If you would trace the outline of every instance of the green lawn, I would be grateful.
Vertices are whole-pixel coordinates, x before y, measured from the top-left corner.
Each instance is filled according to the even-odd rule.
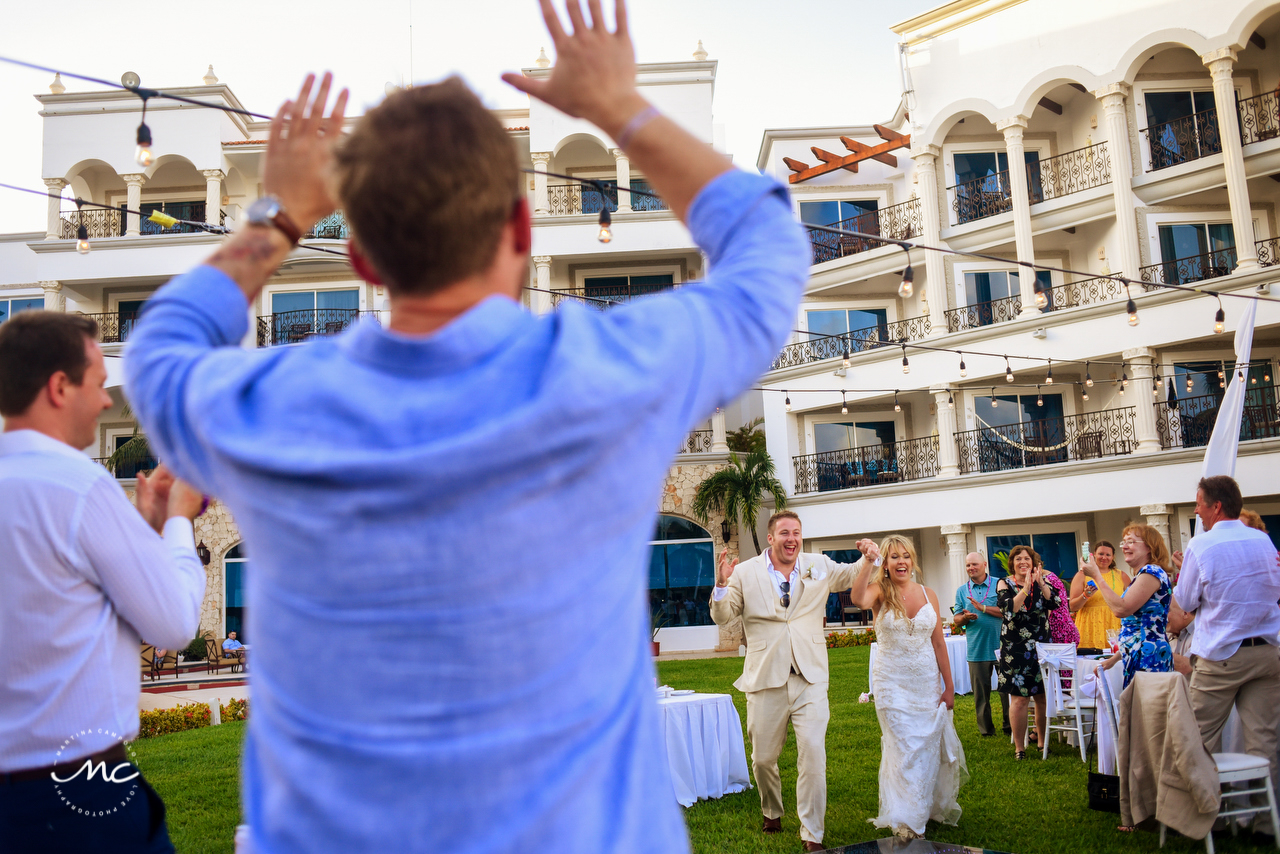
[[[960,697],[956,706],[956,724],[966,752],[971,778],[959,795],[964,813],[957,828],[929,825],[929,839],[1022,854],[1159,851],[1156,833],[1119,834],[1113,829],[1119,817],[1087,809],[1086,770],[1076,751],[1055,742],[1046,763],[1036,757],[1015,764],[1011,744],[1000,735],[983,739],[976,734],[972,697]],[[136,742],[139,765],[168,805],[169,830],[179,852],[231,852],[234,827],[239,822],[237,772],[244,723],[233,723]],[[873,705],[856,702],[867,686],[867,648],[831,649],[831,720],[827,741],[828,776],[827,845],[840,846],[888,834],[866,824],[878,811],[879,728]],[[800,851],[798,820],[794,816],[795,747],[790,739],[780,761],[784,801],[788,810],[781,835],[762,835],[758,795],[754,790],[697,805],[685,811],[693,846],[697,854]],[[663,684],[732,695],[745,725],[745,698],[730,687],[741,671],[741,658],[662,662],[658,670]],[[1266,850],[1224,836],[1215,838],[1215,847],[1225,853]],[[1204,844],[1172,836],[1166,848],[1173,852],[1203,852]]]

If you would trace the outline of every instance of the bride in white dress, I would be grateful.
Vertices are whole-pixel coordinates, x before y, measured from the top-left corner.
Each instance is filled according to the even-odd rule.
[[[856,545],[867,559],[852,588],[852,600],[865,609],[873,609],[878,649],[872,672],[875,705],[882,733],[882,756],[879,773],[880,814],[869,823],[892,829],[897,837],[923,837],[928,819],[955,825],[962,813],[957,801],[959,787],[969,778],[964,756],[953,722],[954,689],[935,592],[912,580],[916,557],[910,542],[899,536],[889,536],[878,546],[867,538]]]

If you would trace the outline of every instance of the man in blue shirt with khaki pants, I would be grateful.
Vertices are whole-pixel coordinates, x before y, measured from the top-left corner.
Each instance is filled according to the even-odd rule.
[[[997,604],[996,579],[989,574],[986,558],[977,552],[966,555],[965,567],[970,580],[956,590],[953,625],[965,627],[969,676],[974,693],[977,724],[980,735],[989,736],[995,733],[991,712],[990,699],[992,675],[996,660],[996,650],[999,645],[1002,616]],[[1003,732],[1007,735],[1011,734],[1008,694],[999,693],[1003,714]]]

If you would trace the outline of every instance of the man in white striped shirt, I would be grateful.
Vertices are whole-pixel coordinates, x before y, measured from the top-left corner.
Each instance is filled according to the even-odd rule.
[[[6,852],[171,852],[162,802],[129,761],[123,745],[139,732],[139,640],[179,649],[195,637],[206,578],[193,546],[192,521],[201,510],[201,495],[162,470],[138,477],[136,510],[112,475],[78,449],[95,443],[97,416],[113,404],[104,387],[106,371],[93,320],[61,313],[30,311],[0,325],[0,414],[6,419],[0,445],[0,646],[6,652],[0,659],[0,839]]]

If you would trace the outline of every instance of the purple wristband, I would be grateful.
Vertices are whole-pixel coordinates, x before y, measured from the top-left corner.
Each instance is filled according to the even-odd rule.
[[[626,148],[634,135],[646,124],[653,119],[659,117],[660,113],[654,106],[650,105],[631,118],[619,134],[616,140],[620,148]]]

